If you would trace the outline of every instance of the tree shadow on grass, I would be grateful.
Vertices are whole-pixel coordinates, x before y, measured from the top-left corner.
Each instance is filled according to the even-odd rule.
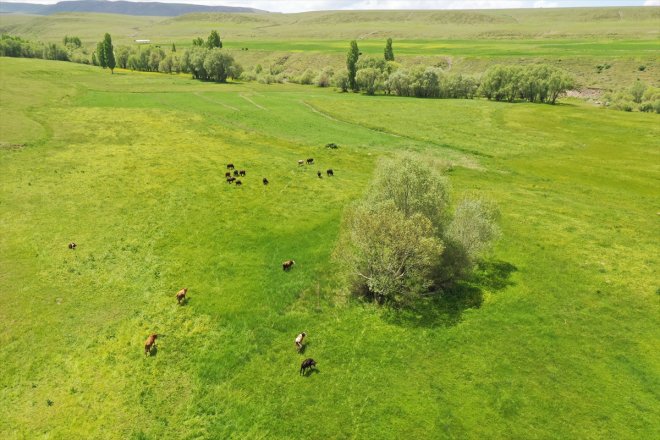
[[[496,292],[514,284],[510,277],[517,269],[513,264],[498,260],[492,260],[479,263],[471,275],[465,279],[457,282],[442,291],[425,298],[413,306],[406,308],[388,310],[385,314],[385,319],[394,324],[407,327],[424,327],[428,328],[441,327],[450,327],[460,323],[464,310],[480,308],[483,302],[484,291]]]

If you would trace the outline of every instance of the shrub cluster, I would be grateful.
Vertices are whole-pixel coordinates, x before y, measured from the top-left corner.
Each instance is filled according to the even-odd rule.
[[[54,43],[45,44],[43,43],[33,42],[5,34],[0,35],[0,56],[14,57],[35,58],[50,60],[70,61],[70,52],[67,48]]]
[[[481,95],[489,99],[512,102],[518,99],[528,100],[530,102],[546,102],[554,104],[559,96],[574,87],[574,82],[567,72],[555,67],[547,65],[517,66],[506,66],[498,65],[490,68],[482,77],[479,91]]]
[[[451,283],[468,274],[499,233],[496,223],[497,211],[492,204],[479,197],[462,199],[453,210],[449,210],[449,186],[447,180],[431,162],[409,154],[381,162],[365,197],[348,208],[344,217],[340,242],[336,255],[350,275],[355,292],[377,302],[400,306],[412,305],[419,297],[441,291]]]
[[[629,112],[636,110],[643,112],[654,112],[660,114],[660,88],[648,86],[642,82],[638,80],[628,88],[617,92],[612,92],[608,93],[603,96],[603,105],[610,108]]]

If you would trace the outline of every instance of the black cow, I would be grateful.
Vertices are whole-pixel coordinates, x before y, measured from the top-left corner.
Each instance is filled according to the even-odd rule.
[[[239,173],[240,176],[244,176],[246,175],[246,171],[244,170],[240,170]]]
[[[320,178],[322,178],[322,174],[321,171],[317,171],[317,176]]]
[[[312,164],[314,163],[314,159],[312,158],[308,158],[306,161],[308,165]]]
[[[312,358],[308,358],[303,361],[301,365],[300,371],[300,375],[304,375],[306,370],[312,368],[317,365],[316,364],[316,363]]]
[[[237,177],[238,175],[239,177],[239,172],[238,170],[234,170],[233,173],[233,175]]]
[[[229,184],[233,183],[236,179],[235,177],[230,177],[226,179]]]
[[[232,170],[235,168],[233,163],[229,163],[228,165],[227,163],[227,169]]]
[[[227,178],[231,177],[231,173],[232,172],[228,171],[225,173],[225,177]]]
[[[327,172],[326,170],[327,176],[334,176],[334,173],[332,169],[328,169]]]
[[[236,186],[241,186],[242,184],[241,180],[236,180],[235,182]]]
[[[269,183],[268,179],[264,177],[263,180],[262,179],[264,185],[268,185]]]
[[[293,260],[287,260],[282,263],[282,267],[284,271],[287,271],[291,269],[291,268],[295,263],[295,261]]]
[[[68,244],[68,248],[71,249],[75,249],[77,246],[78,245],[74,242],[72,242]]]

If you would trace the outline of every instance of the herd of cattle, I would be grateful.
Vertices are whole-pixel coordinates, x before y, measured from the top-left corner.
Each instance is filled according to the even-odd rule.
[[[238,177],[245,177],[247,173],[245,169],[237,170],[233,163],[228,163],[226,167],[228,171],[225,174],[226,181],[229,185],[233,183],[237,186],[242,186],[243,182]],[[305,162],[308,165],[314,165],[314,158],[309,158],[305,160],[298,160],[298,165],[301,166],[305,165]],[[334,173],[333,169],[327,169],[325,174],[329,177],[333,177]],[[268,185],[269,181],[265,176],[262,180],[263,185]],[[322,178],[324,176],[320,170],[317,173],[318,178]]]
[[[144,350],[145,356],[150,356],[154,347],[156,346],[156,341],[158,337],[158,333],[151,333],[145,341]],[[306,372],[316,366],[317,364],[315,360],[311,358],[307,358],[302,363],[300,369],[300,375],[305,375]],[[298,352],[300,353],[304,352],[304,340],[307,336],[307,332],[302,332],[296,336],[294,343]],[[185,304],[188,288],[183,288],[175,294],[179,306]],[[288,260],[282,263],[283,270],[288,271],[295,264],[295,260]],[[72,249],[75,249],[75,242],[74,247],[68,246]]]
[[[245,177],[247,173],[244,169],[237,170],[233,163],[228,163],[225,175],[227,183],[233,183],[237,186],[242,186],[242,181],[237,177]],[[151,356],[153,347],[156,347],[156,341],[159,334],[153,333],[148,336],[145,342],[144,349],[145,356]],[[300,374],[303,375],[309,370],[316,366],[316,361],[311,358],[307,358],[302,363],[300,369]],[[187,301],[187,296],[188,288],[183,288],[177,292],[175,296],[179,305],[185,305]],[[304,352],[304,340],[307,334],[302,331],[295,339],[295,345],[299,353]],[[296,264],[294,260],[290,259],[282,262],[282,270],[289,271]],[[298,166],[315,164],[313,157],[306,160],[298,160]],[[74,242],[70,242],[67,247],[74,251],[78,245]],[[325,174],[329,177],[335,176],[333,169],[327,169]],[[269,181],[265,176],[262,180],[264,185],[268,185]],[[317,177],[323,178],[321,171],[317,171]]]

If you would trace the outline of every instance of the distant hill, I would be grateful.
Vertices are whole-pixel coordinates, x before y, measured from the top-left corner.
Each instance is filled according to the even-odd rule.
[[[234,13],[267,12],[258,9],[243,7],[217,6],[210,6],[176,3],[141,2],[92,0],[80,0],[78,1],[63,1],[53,5],[45,5],[26,3],[10,3],[4,2],[0,3],[0,13],[18,13],[44,15],[49,15],[57,13],[70,12],[107,13],[141,16],[176,16],[189,13],[215,13],[219,12]]]

